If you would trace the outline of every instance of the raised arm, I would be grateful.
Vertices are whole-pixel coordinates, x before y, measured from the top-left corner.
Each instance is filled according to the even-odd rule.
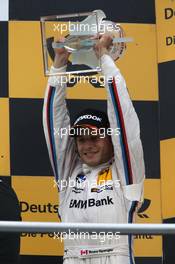
[[[75,144],[73,139],[69,135],[70,122],[69,113],[66,104],[66,86],[65,79],[63,79],[63,76],[54,76],[49,78],[47,88],[45,94],[43,112],[43,123],[45,136],[52,168],[57,182],[64,181],[68,180],[72,173],[72,171],[78,159],[77,154],[75,150]],[[55,50],[55,56],[54,63],[51,69],[52,72],[61,72],[66,71],[66,66],[68,59],[69,53],[63,48]]]
[[[112,139],[114,150],[115,161],[117,173],[122,186],[124,191],[125,196],[130,200],[142,201],[143,192],[143,183],[145,175],[144,163],[142,145],[140,138],[140,130],[139,121],[131,100],[128,93],[125,81],[119,70],[112,59],[108,54],[108,50],[106,48],[110,46],[111,36],[104,36],[100,41],[98,48],[101,48],[101,54],[102,70],[105,77],[107,94],[108,116],[112,130]],[[120,135],[115,135],[116,128],[120,128]]]

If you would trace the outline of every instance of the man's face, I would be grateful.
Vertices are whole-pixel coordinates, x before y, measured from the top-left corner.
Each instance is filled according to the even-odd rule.
[[[112,158],[113,154],[113,147],[110,136],[100,137],[100,135],[84,135],[80,136],[77,136],[76,139],[77,149],[82,162],[90,166],[97,166],[108,161]]]

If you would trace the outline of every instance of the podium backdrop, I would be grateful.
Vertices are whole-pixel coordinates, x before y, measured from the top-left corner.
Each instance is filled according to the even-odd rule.
[[[174,109],[175,91],[174,87],[175,79],[175,33],[174,29],[175,21],[175,2],[170,0],[153,0],[141,1],[137,0],[103,1],[96,0],[92,1],[30,0],[10,0],[7,6],[8,1],[3,0],[0,4],[0,128],[0,174],[6,181],[11,183],[19,198],[23,221],[58,221],[57,212],[59,200],[47,152],[42,125],[42,110],[44,93],[48,78],[44,77],[40,24],[40,16],[92,11],[100,8],[106,13],[107,19],[120,23],[128,36],[134,37],[134,42],[128,44],[125,55],[117,63],[126,80],[129,92],[140,120],[141,130],[141,136],[143,144],[146,169],[146,176],[144,202],[137,216],[137,222],[142,223],[175,223],[175,205],[174,201],[175,183],[175,134]],[[63,245],[58,239],[54,239],[52,234],[38,234],[22,233],[21,238],[21,263],[55,263],[62,263]],[[163,254],[167,264],[172,264],[173,252],[172,248],[174,237],[165,236],[163,240],[160,236],[139,235],[135,237],[135,255],[137,264],[157,264],[162,263]],[[94,85],[89,83],[81,84],[77,81],[69,85],[67,95],[71,118],[81,109],[91,106],[100,109],[106,109],[106,96],[104,88],[100,84]]]

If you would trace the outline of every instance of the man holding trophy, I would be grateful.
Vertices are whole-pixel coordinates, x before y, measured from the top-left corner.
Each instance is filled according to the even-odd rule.
[[[56,180],[59,184],[60,198],[59,213],[62,222],[93,223],[132,223],[133,219],[133,215],[139,203],[143,198],[144,164],[142,146],[140,139],[140,134],[139,121],[129,96],[126,86],[125,81],[110,54],[113,38],[110,34],[105,33],[100,36],[98,41],[93,46],[97,58],[101,60],[101,64],[102,72],[105,78],[105,86],[107,94],[107,115],[102,111],[91,109],[86,109],[78,114],[70,129],[70,122],[69,113],[66,104],[66,85],[61,82],[61,76],[53,77],[49,77],[48,84],[45,95],[43,116],[44,130],[48,148],[50,159]],[[64,256],[64,264],[125,264],[134,263],[131,235],[104,234],[102,242],[99,235],[85,233],[85,237],[80,235],[74,239],[66,239],[64,242],[65,251]],[[51,73],[57,73],[66,71],[66,67],[70,53],[65,47],[54,48],[55,54],[54,64],[51,68]],[[62,128],[67,129],[67,134],[63,136],[59,132]],[[69,186],[69,179],[74,181],[74,185]],[[101,131],[104,132],[102,137]]]

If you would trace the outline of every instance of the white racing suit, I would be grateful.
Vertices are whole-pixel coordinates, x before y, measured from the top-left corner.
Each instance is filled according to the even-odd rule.
[[[49,152],[50,159],[56,180],[60,186],[60,199],[59,212],[62,222],[95,223],[132,223],[133,218],[133,214],[136,209],[137,203],[143,199],[144,164],[142,146],[140,139],[140,134],[139,121],[128,94],[125,82],[119,70],[109,55],[102,55],[102,70],[106,80],[107,104],[108,117],[110,122],[112,142],[114,149],[114,159],[104,164],[91,168],[82,163],[78,156],[74,139],[67,134],[63,136],[61,133],[61,128],[68,132],[70,127],[70,119],[66,105],[65,96],[66,85],[61,82],[59,77],[50,77],[45,96],[43,118],[45,135]],[[133,264],[134,260],[132,250],[132,239],[130,235],[108,234],[87,234],[73,235],[64,241],[65,252],[64,257],[64,264],[123,264]],[[52,71],[63,71],[65,67],[58,69],[52,67]],[[114,79],[111,81],[111,75]]]

